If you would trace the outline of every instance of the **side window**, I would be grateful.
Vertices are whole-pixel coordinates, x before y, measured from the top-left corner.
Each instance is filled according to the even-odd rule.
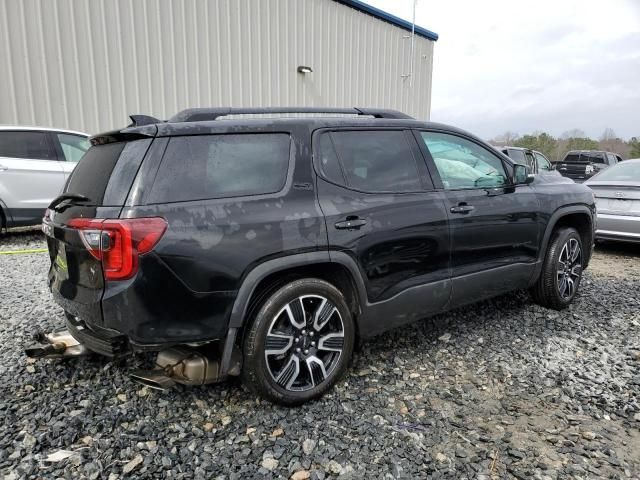
[[[57,160],[57,156],[46,132],[32,131],[0,131],[0,157],[6,157],[26,159],[45,160]]]
[[[534,158],[531,152],[526,152],[525,154],[526,160],[526,164],[532,171],[534,167]]]
[[[328,180],[341,185],[345,185],[346,181],[343,174],[341,166],[334,148],[330,133],[325,133],[320,136],[318,152],[319,156],[319,165],[322,175]]]
[[[507,176],[500,158],[473,142],[457,136],[443,133],[429,132],[421,132],[422,137],[433,159],[445,189],[479,188],[496,187],[507,184]]]
[[[90,147],[89,141],[84,137],[76,135],[60,133],[56,135],[59,142],[66,161],[77,163]]]
[[[551,171],[552,169],[551,163],[549,161],[545,156],[539,153],[535,153],[535,156],[538,163],[538,170],[542,171],[543,170],[547,171]]]
[[[323,136],[331,137],[347,186],[365,192],[409,192],[422,190],[422,186],[417,165],[404,131],[337,131]],[[322,166],[328,178],[340,178],[335,168],[328,173]],[[322,162],[323,155],[321,152],[320,157]]]
[[[275,134],[228,134],[173,137],[169,141],[148,200],[149,203],[162,203],[276,193],[285,186],[288,168],[290,151],[290,138],[288,134],[277,133]]]
[[[608,153],[607,156],[609,165],[614,165],[617,163],[617,159],[616,159],[615,155]]]

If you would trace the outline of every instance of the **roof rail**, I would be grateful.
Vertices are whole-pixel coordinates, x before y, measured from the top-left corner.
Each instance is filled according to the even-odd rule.
[[[205,121],[215,120],[221,117],[229,115],[252,114],[260,114],[311,113],[343,114],[371,116],[376,118],[393,119],[412,119],[413,117],[398,111],[386,109],[366,108],[334,108],[304,107],[268,107],[246,108],[237,108],[226,107],[222,108],[194,108],[183,110],[178,113],[167,121],[171,123]]]

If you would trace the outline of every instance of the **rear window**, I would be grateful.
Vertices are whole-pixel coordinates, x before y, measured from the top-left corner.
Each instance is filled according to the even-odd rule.
[[[285,186],[289,162],[290,138],[288,134],[278,133],[276,134],[232,134],[174,137],[169,142],[148,199],[148,203],[161,203],[277,193]]]
[[[524,152],[520,150],[510,149],[505,149],[504,152],[515,162],[521,164],[526,165],[526,161]]]
[[[101,205],[110,176],[127,142],[119,142],[96,146],[92,146],[83,157],[74,170],[66,187],[65,192],[83,195],[89,198],[91,204],[97,205]]]
[[[622,162],[624,163],[619,163],[612,167],[601,171],[594,179],[598,181],[613,181],[640,182],[640,162]]]
[[[605,162],[604,154],[600,153],[583,153],[582,155],[581,153],[580,161],[584,162],[595,163],[599,163],[603,164],[607,162]]]
[[[0,134],[0,157],[43,160],[57,160],[57,156],[53,147],[48,137],[48,133],[36,131],[2,131]]]
[[[564,162],[579,162],[580,160],[580,154],[574,153],[570,153],[566,155],[563,161]]]

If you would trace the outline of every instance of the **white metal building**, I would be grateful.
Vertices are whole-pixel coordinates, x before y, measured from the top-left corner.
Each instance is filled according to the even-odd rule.
[[[0,0],[0,70],[3,83],[0,93],[0,124],[36,125],[66,128],[94,133],[126,125],[130,113],[142,113],[165,119],[186,107],[227,106],[361,106],[395,108],[421,119],[429,119],[431,98],[434,33],[417,26],[413,36],[411,23],[354,0]]]

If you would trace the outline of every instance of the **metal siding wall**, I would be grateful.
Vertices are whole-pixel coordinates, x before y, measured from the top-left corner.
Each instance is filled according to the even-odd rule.
[[[143,113],[166,119],[183,108],[198,106],[360,106],[395,108],[421,119],[428,119],[430,110],[433,56],[433,41],[415,36],[415,69],[413,82],[400,76],[410,69],[410,32],[330,0],[0,0],[0,69],[4,81],[0,94],[0,124],[40,125],[74,129],[94,133],[125,125],[129,113]],[[303,76],[295,71],[300,64],[310,66],[314,72]]]

